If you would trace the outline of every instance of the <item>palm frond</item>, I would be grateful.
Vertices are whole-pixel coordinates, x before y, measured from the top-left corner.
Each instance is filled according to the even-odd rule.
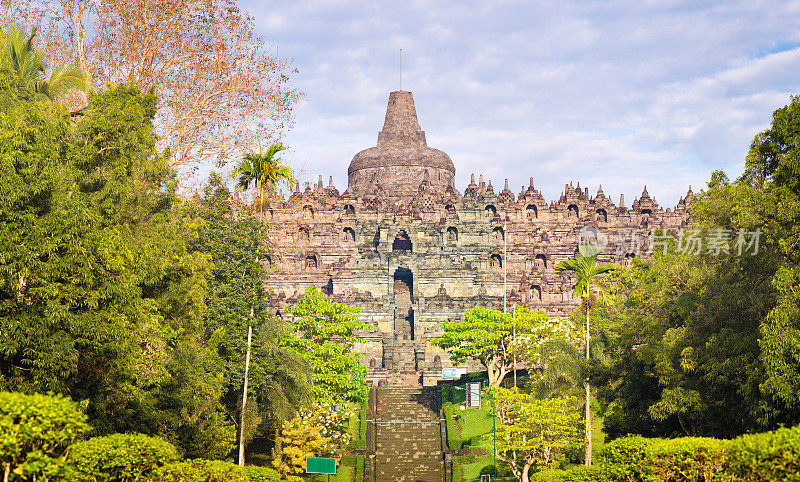
[[[590,292],[590,287],[593,279],[618,269],[618,266],[611,263],[607,263],[597,264],[596,260],[600,250],[591,245],[581,245],[575,258],[562,261],[556,266],[555,271],[558,273],[569,271],[575,273],[576,278],[576,282],[573,288],[573,296],[585,298],[589,296]]]
[[[263,156],[269,159],[276,159],[275,156],[278,152],[288,149],[279,142],[275,142],[268,147],[267,153]]]
[[[36,27],[32,28],[29,34],[23,29],[14,25],[8,25],[0,34],[0,40],[2,40],[2,62],[8,66],[16,73],[23,88],[34,92],[40,100],[55,100],[71,90],[85,90],[86,86],[84,73],[69,63],[63,64],[55,67],[49,76],[46,75],[47,63],[43,53],[34,47],[34,38],[37,32]]]
[[[86,88],[86,79],[84,73],[76,66],[71,63],[66,63],[56,67],[50,75],[47,81],[43,82],[40,88],[42,93],[51,99],[56,99],[72,90],[84,91]]]
[[[245,155],[240,163],[241,169],[237,168],[234,172],[239,176],[239,186],[246,190],[252,182],[260,190],[259,195],[260,203],[264,204],[265,192],[268,190],[274,190],[281,182],[285,182],[290,185],[294,180],[294,175],[292,170],[287,166],[280,164],[279,159],[275,154],[286,149],[282,144],[278,142],[271,144],[265,153],[261,153],[261,143],[259,137],[259,154],[249,153]]]

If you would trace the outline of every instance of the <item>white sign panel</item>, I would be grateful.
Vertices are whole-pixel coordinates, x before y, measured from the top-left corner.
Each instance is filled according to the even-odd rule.
[[[481,384],[478,382],[471,382],[467,384],[467,408],[480,408],[481,405],[480,400],[480,390]]]
[[[452,367],[454,368],[442,368],[442,378],[447,379],[455,379],[459,378],[467,372],[465,368]]]

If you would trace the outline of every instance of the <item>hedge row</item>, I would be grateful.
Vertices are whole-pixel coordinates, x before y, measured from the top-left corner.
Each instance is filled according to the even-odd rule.
[[[458,413],[455,408],[456,406],[450,403],[446,403],[443,408],[445,416],[447,439],[448,447],[453,450],[457,450],[461,449],[464,441],[460,438],[456,436],[457,424],[456,417]]]
[[[727,481],[800,481],[800,426],[760,434],[744,435],[732,440],[690,437],[671,439],[650,439],[638,436],[625,437],[606,444],[600,452],[597,465],[590,467],[579,467],[566,471],[545,471],[532,475],[531,481],[579,482],[588,481]]]
[[[349,448],[356,450],[362,450],[366,449],[366,437],[367,421],[366,414],[367,408],[366,404],[361,404],[359,411],[355,414],[351,420],[351,432],[355,432],[353,439],[349,444]],[[352,423],[358,424],[356,430],[352,430]]]
[[[79,482],[176,481],[280,482],[280,478],[272,468],[250,466],[242,468],[222,461],[196,460],[182,460],[177,448],[165,440],[140,434],[116,434],[75,442],[90,430],[85,415],[76,403],[62,396],[0,392],[0,470],[10,482],[34,480],[66,480]],[[288,482],[303,481],[298,478],[290,477]]]
[[[140,480],[151,481],[200,482],[280,482],[278,474],[271,468],[250,466],[244,467],[222,461],[197,459],[193,460],[181,460],[177,448],[168,442],[161,439],[140,434],[114,434],[107,436],[94,438],[75,444],[68,460],[73,469],[73,473],[70,479],[79,482],[123,482]]]

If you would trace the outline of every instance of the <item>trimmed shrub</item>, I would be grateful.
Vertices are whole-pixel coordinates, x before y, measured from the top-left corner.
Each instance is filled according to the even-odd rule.
[[[247,482],[250,480],[239,466],[227,462],[212,460],[195,459],[168,464],[153,470],[149,477],[150,481],[179,482]]]
[[[640,461],[646,457],[647,450],[653,439],[648,439],[641,436],[635,435],[617,439],[607,443],[603,446],[599,455],[599,460],[601,463],[626,464],[636,461]]]
[[[364,476],[364,456],[356,456],[356,462],[355,469],[354,482],[359,482],[363,480]]]
[[[147,477],[155,470],[165,465],[177,462],[180,458],[176,447],[168,442],[161,439],[140,434],[115,434],[102,437],[96,437],[76,444],[70,456],[70,461],[76,470],[75,480],[81,481],[102,482],[106,481],[123,482],[137,480]]]
[[[447,439],[448,447],[452,450],[458,450],[462,448],[463,440],[456,436],[457,424],[455,418],[458,414],[453,404],[445,404],[444,409],[446,425]]]
[[[529,477],[530,482],[608,482],[613,481],[632,480],[618,477],[609,472],[608,467],[604,466],[594,466],[588,467],[580,465],[568,470],[549,470],[541,471],[533,474]]]
[[[367,407],[365,403],[361,405],[359,412],[359,436],[360,440],[364,441],[364,445],[366,442],[367,418]]]
[[[278,474],[275,470],[268,467],[254,466],[245,466],[242,471],[250,482],[280,482],[280,478]]]
[[[12,392],[0,392],[0,460],[2,466],[1,470],[9,470],[9,480],[34,480],[38,478],[51,479],[68,476],[69,470],[65,455],[69,449],[70,445],[90,430],[85,414],[79,409],[76,403],[64,397],[37,394],[29,395]]]
[[[543,481],[548,480],[569,482],[589,480],[604,481],[756,481],[800,481],[800,426],[759,434],[741,436],[733,440],[721,440],[709,438],[689,437],[670,439],[649,439],[638,436],[625,437],[608,443],[602,449],[598,458],[599,465],[587,468],[581,466],[565,471],[553,471],[541,472],[532,476],[531,481]]]
[[[649,447],[647,459],[643,463],[647,470],[645,480],[664,481],[690,480],[707,481],[714,480],[722,474],[727,456],[727,441],[710,438],[703,438],[686,437],[674,439],[654,439]]]
[[[687,480],[711,480],[723,472],[726,459],[727,450],[725,441],[709,438],[698,438],[688,437],[672,439],[649,439],[639,436],[632,436],[615,440],[605,445],[601,451],[599,459],[600,464],[614,467],[614,476],[623,479],[654,481]]]
[[[366,440],[361,439],[363,440],[357,440],[351,441],[348,445],[348,447],[354,450],[362,450],[366,449]]]
[[[800,425],[790,428],[784,428],[771,432],[741,436],[729,442],[730,454],[727,463],[727,473],[731,475],[733,480],[767,480],[800,481]]]

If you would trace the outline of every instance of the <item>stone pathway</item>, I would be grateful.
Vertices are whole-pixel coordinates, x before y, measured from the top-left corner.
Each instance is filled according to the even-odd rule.
[[[375,463],[375,482],[442,482],[444,475],[443,465],[444,461],[440,440],[437,392],[435,387],[425,388],[382,387],[377,389],[375,403],[376,412]]]

